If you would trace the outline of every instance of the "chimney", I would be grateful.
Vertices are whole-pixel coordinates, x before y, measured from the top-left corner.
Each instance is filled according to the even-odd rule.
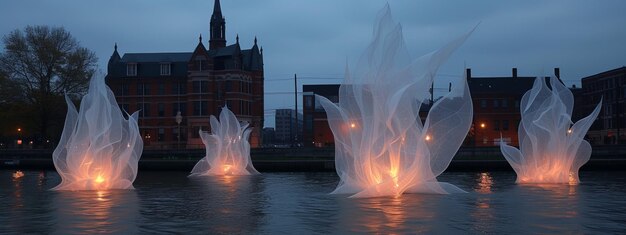
[[[555,69],[554,67],[554,73],[555,77],[559,79],[560,81],[560,68],[556,67]]]
[[[469,79],[472,77],[471,72],[471,68],[466,68],[466,78]]]
[[[518,73],[517,72],[517,68],[512,68],[512,76],[513,78],[517,78]]]

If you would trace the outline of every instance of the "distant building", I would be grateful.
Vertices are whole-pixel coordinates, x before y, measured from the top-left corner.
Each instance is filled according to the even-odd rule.
[[[315,97],[316,94],[327,98],[334,103],[339,103],[339,89],[340,85],[336,84],[331,84],[329,85],[303,85],[303,140],[304,146],[313,146],[317,147],[334,146],[334,137],[328,123],[325,111],[321,105]]]
[[[275,129],[270,127],[265,127],[267,128],[263,128],[262,137],[262,146],[265,147],[272,147],[276,144],[275,137]]]
[[[579,112],[581,117],[588,116],[602,99],[602,110],[588,132],[587,137],[592,145],[613,144],[621,144],[626,143],[626,117],[626,67],[622,67],[582,78],[582,85],[582,106]]]
[[[277,109],[275,112],[275,140],[277,144],[283,144],[296,145],[302,143],[302,133],[303,117],[302,113],[297,113],[297,123],[296,120],[296,115],[295,110],[291,109]]]
[[[130,113],[140,110],[139,125],[145,148],[202,148],[203,144],[198,134],[199,129],[209,130],[209,115],[218,115],[222,107],[226,105],[234,112],[240,121],[247,121],[253,129],[250,138],[251,147],[260,146],[264,119],[264,87],[263,50],[258,47],[256,37],[251,49],[241,49],[238,35],[234,44],[226,46],[226,24],[222,14],[219,0],[215,0],[213,12],[210,23],[210,37],[208,42],[209,48],[205,49],[201,35],[193,52],[171,53],[127,53],[120,57],[116,45],[113,53],[109,60],[106,81],[113,91],[121,108]],[[179,112],[182,118],[179,126],[176,117]]]

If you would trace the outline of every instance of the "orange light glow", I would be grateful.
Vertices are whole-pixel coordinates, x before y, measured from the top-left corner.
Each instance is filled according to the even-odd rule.
[[[223,167],[223,171],[226,173],[230,173],[231,167],[233,166],[229,165],[224,165]]]
[[[104,182],[105,180],[105,179],[102,175],[98,175],[94,181],[95,183],[99,184]]]
[[[21,139],[18,139],[17,142],[18,145],[21,145],[23,143]]]
[[[426,141],[430,141],[431,140],[431,136],[430,135],[426,135],[425,139]]]
[[[357,127],[356,126],[356,124],[355,123],[351,123],[350,127],[353,128]]]
[[[20,178],[24,176],[24,173],[21,171],[19,170],[13,173],[13,178],[16,179]]]
[[[485,126],[485,123],[481,123],[480,126],[481,128],[485,128],[486,124]]]
[[[567,133],[570,134],[572,133],[572,130],[570,129],[568,129]]]

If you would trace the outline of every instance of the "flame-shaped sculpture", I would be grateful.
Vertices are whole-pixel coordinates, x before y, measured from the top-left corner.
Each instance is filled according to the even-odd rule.
[[[451,91],[433,104],[423,125],[418,113],[421,105],[429,103],[429,89],[434,80],[434,76],[438,68],[457,47],[464,42],[471,32],[450,43],[441,49],[411,61],[406,50],[402,34],[401,26],[393,21],[388,4],[380,11],[375,24],[372,42],[361,57],[355,73],[351,75],[346,65],[346,74],[339,91],[339,102],[336,104],[321,96],[316,97],[326,111],[329,124],[335,139],[335,166],[340,179],[339,184],[332,194],[350,194],[354,197],[398,196],[404,192],[423,193],[448,193],[464,191],[450,184],[438,182],[436,178],[445,170],[464,139],[471,125],[472,113],[472,104],[466,80],[461,77]]]
[[[248,122],[241,125],[234,114],[227,107],[223,107],[218,121],[215,116],[211,115],[210,120],[212,134],[200,130],[199,133],[206,148],[206,155],[194,167],[191,172],[191,176],[228,175],[243,175],[260,174],[253,166],[250,155],[250,145],[248,141],[252,128],[248,128]]]
[[[82,99],[80,106],[80,112],[78,112],[70,99],[66,95],[66,100],[68,107],[64,129],[58,145],[53,153],[53,162],[62,179],[61,183],[52,190],[95,190],[118,189],[133,189],[132,184],[137,175],[138,163],[143,147],[143,143],[141,139],[137,122],[137,112],[129,116],[128,121],[124,118],[112,92],[105,83],[103,76],[96,75],[91,79],[88,92]]]
[[[572,125],[571,117],[573,108],[574,100],[572,92],[554,76],[549,79],[551,90],[547,85],[544,78],[537,78],[531,90],[525,93],[522,98],[520,108],[521,120],[518,131],[520,149],[509,146],[504,142],[500,144],[502,153],[517,174],[517,183],[564,183],[575,184],[579,183],[578,170],[589,160],[592,149],[589,143],[583,139],[586,133],[598,115],[601,107],[601,101],[591,114]]]

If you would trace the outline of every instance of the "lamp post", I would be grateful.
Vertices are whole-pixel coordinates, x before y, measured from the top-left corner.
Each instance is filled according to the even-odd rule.
[[[178,125],[177,140],[177,148],[180,149],[180,125],[182,121],[182,117],[183,118],[180,111],[178,111],[176,117],[175,117],[177,125]]]

